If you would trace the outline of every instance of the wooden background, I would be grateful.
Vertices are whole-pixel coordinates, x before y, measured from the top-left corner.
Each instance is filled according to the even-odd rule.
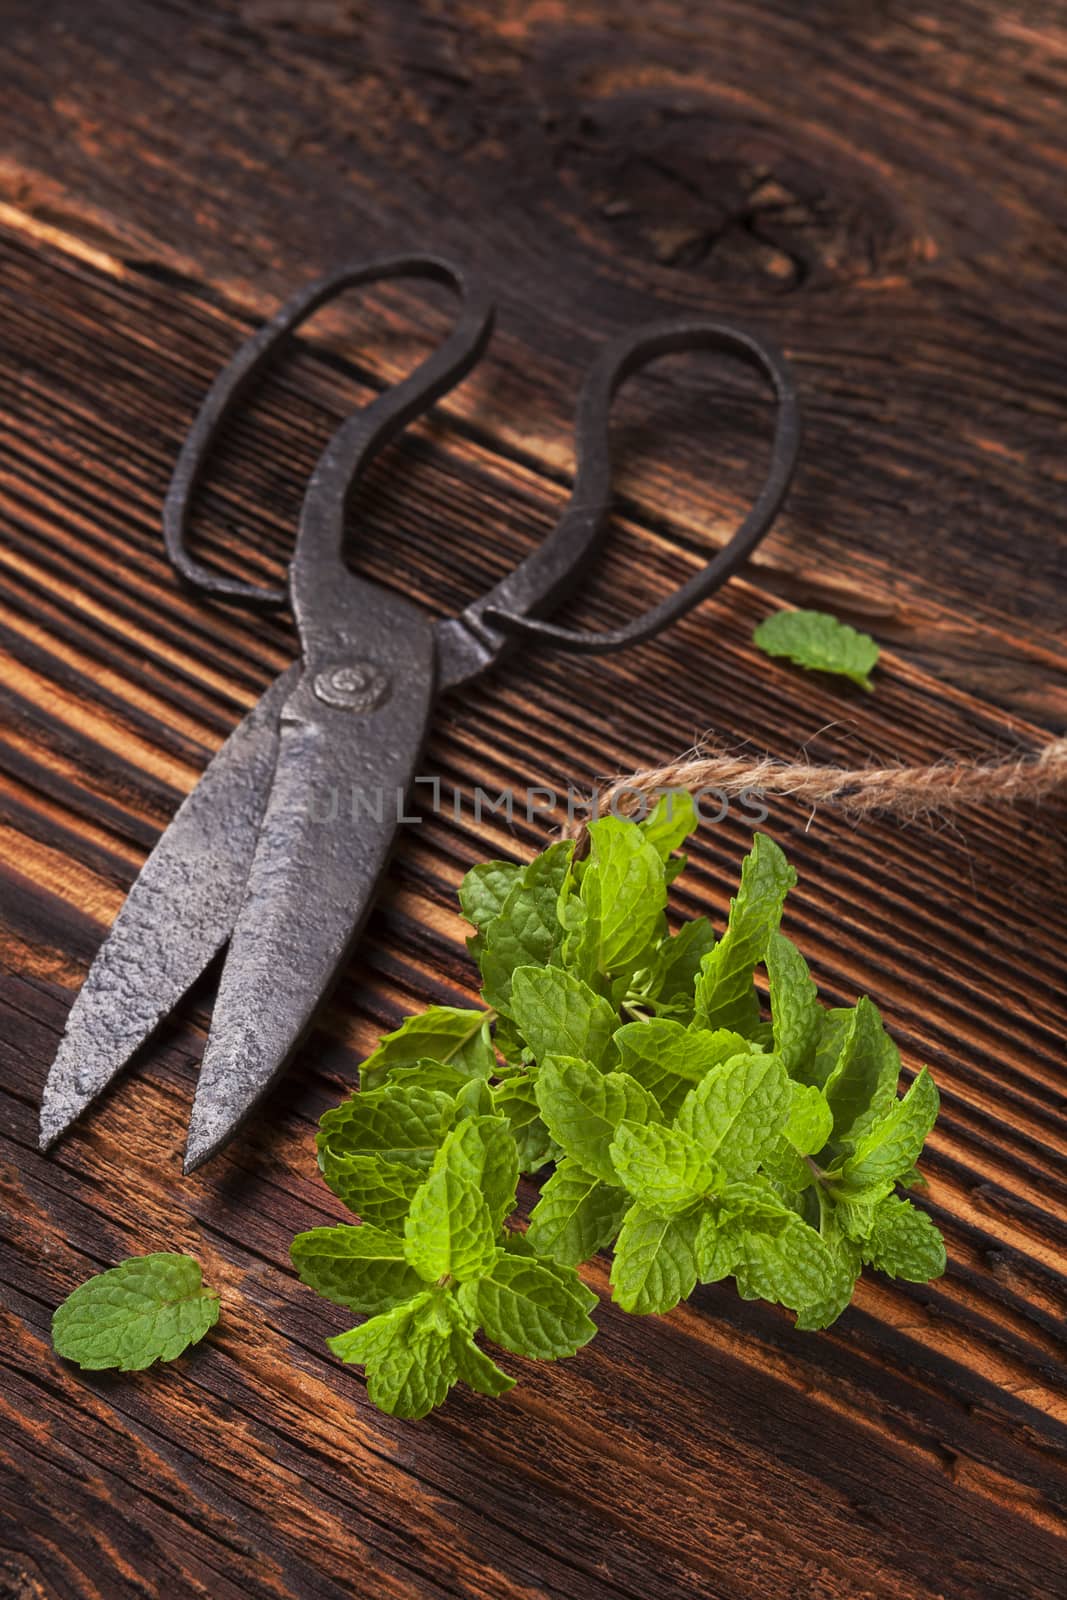
[[[715,1286],[666,1319],[635,1320],[602,1305],[595,1345],[557,1368],[506,1360],[521,1385],[497,1403],[462,1392],[421,1425],[383,1419],[322,1343],[346,1318],[297,1285],[286,1259],[292,1232],[341,1215],[316,1177],[311,1132],[382,1030],[428,1002],[469,999],[473,977],[453,891],[473,860],[543,846],[549,827],[428,816],[402,838],[387,894],[299,1066],[225,1156],[183,1181],[179,1157],[211,991],[195,994],[129,1077],[50,1159],[35,1153],[36,1103],[70,1000],[145,854],[219,742],[293,651],[286,619],[253,620],[179,594],[161,554],[160,507],[174,457],[205,386],[248,330],[297,284],[341,259],[430,246],[477,266],[498,289],[500,331],[478,374],[381,462],[352,516],[362,568],[447,610],[500,574],[553,523],[571,473],[570,415],[581,372],[604,337],[672,308],[742,315],[782,341],[794,363],[809,423],[803,465],[784,516],[745,576],[667,635],[627,656],[585,663],[531,651],[440,710],[428,766],[463,787],[577,783],[677,754],[704,729],[758,751],[851,761],[1030,750],[1067,724],[1062,636],[1067,338],[1064,265],[1067,12],[1045,0],[633,0],[444,5],[438,0],[5,0],[0,7],[0,630],[2,1371],[0,1597],[19,1597],[476,1597],[480,1600],[1060,1596],[1064,1595],[1063,810],[969,814],[952,827],[851,826],[780,802],[767,822],[802,874],[787,922],[834,1004],[871,992],[913,1069],[929,1061],[945,1105],[926,1158],[929,1205],[949,1241],[948,1275],[928,1288],[872,1278],[832,1332],[800,1336],[786,1315]],[[607,559],[576,619],[618,621],[687,573],[727,534],[759,480],[770,415],[758,387],[723,363],[671,361],[631,386],[620,407],[620,511]],[[198,507],[201,549],[236,571],[280,571],[308,467],[333,421],[414,363],[447,326],[444,297],[383,288],[318,325],[227,442]],[[130,1252],[192,1250],[224,1298],[218,1330],[177,1365],[130,1377],[78,1375],[49,1352],[51,1310],[78,1281]],[[781,599],[831,606],[887,645],[873,698],[801,675],[754,652],[749,631]],[[740,814],[701,833],[677,906],[721,916],[748,834]]]

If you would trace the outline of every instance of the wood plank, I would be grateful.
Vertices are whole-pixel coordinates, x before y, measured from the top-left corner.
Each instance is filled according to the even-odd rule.
[[[116,1599],[153,1594],[327,1600],[344,1595],[642,1600],[779,1595],[1028,1600],[1065,1591],[1065,1194],[1063,805],[962,815],[951,828],[848,823],[777,800],[765,824],[801,872],[787,924],[833,1003],[873,995],[913,1071],[929,1061],[945,1107],[924,1163],[950,1270],[928,1287],[871,1278],[834,1330],[814,1338],[720,1284],[665,1318],[630,1318],[611,1307],[603,1258],[588,1266],[601,1334],[576,1360],[545,1366],[514,1360],[519,1387],[498,1403],[460,1392],[423,1425],[382,1418],[323,1343],[346,1319],[296,1283],[286,1253],[294,1231],[341,1215],[314,1168],[313,1123],[350,1085],[379,1032],[430,1001],[470,1001],[475,984],[454,889],[471,861],[542,848],[554,820],[523,815],[522,796],[674,756],[708,727],[729,744],[844,763],[1028,749],[1065,724],[1061,624],[1063,317],[1054,235],[1062,208],[1062,32],[1038,0],[943,0],[929,11],[727,4],[695,13],[674,0],[501,15],[266,1],[75,6],[9,8],[0,176],[0,961],[1,1595]],[[162,555],[158,511],[178,443],[213,372],[281,292],[343,254],[430,240],[499,285],[502,328],[483,368],[377,466],[351,517],[353,556],[365,572],[446,612],[501,574],[549,528],[568,491],[570,407],[584,362],[603,336],[672,305],[747,315],[787,344],[810,414],[804,468],[779,529],[746,576],[640,652],[585,663],[529,650],[440,707],[426,763],[463,802],[404,829],[385,895],[319,1026],[266,1108],[215,1164],[181,1179],[183,1132],[213,996],[205,981],[86,1123],[47,1160],[34,1150],[35,1106],[72,996],[142,860],[215,747],[294,651],[288,622],[209,606],[178,590]],[[709,405],[709,366],[667,363],[624,396],[617,435],[628,451],[608,558],[571,616],[604,625],[669,590],[735,522],[757,481],[768,407],[742,375]],[[307,471],[332,422],[410,365],[447,324],[446,301],[385,289],[319,326],[230,434],[197,506],[199,548],[233,571],[280,574]],[[49,1353],[51,1310],[90,1271],[151,1248],[191,1249],[224,1297],[219,1329],[174,1367],[132,1376],[78,1374]],[[784,594],[869,623],[888,646],[871,698],[759,657],[750,630]],[[675,909],[722,916],[753,824],[739,809],[698,835]],[[472,794],[517,788],[517,815],[473,817]]]

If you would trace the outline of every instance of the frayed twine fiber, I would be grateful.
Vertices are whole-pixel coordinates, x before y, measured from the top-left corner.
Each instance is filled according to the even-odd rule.
[[[609,812],[622,816],[647,811],[655,795],[670,789],[734,796],[747,791],[791,797],[813,806],[827,804],[854,819],[882,812],[909,821],[954,810],[961,806],[1018,802],[1037,803],[1067,785],[1067,738],[1056,739],[1035,753],[1004,761],[976,762],[942,761],[923,767],[865,767],[854,770],[729,754],[702,746],[674,762],[619,778],[592,799],[587,817],[577,819],[562,831],[584,844],[588,822]]]

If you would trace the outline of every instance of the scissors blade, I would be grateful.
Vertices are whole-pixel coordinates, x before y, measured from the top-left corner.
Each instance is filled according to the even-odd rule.
[[[64,1033],[45,1085],[40,1112],[39,1145],[46,1150],[106,1087],[200,975],[228,937],[235,922],[255,848],[278,749],[278,720],[301,670],[297,664],[276,680],[217,752],[148,857],[68,1014]]]
[[[386,864],[400,813],[397,807],[409,790],[423,744],[433,695],[432,634],[419,635],[380,711],[327,703],[315,692],[324,675],[308,671],[283,710],[275,774],[243,900],[228,951],[190,1119],[184,1171],[191,1172],[223,1146],[289,1060],[363,924]]]

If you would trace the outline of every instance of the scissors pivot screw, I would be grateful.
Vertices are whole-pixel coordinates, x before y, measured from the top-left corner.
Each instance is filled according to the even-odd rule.
[[[314,677],[313,684],[314,692],[319,699],[329,706],[365,714],[379,706],[387,697],[392,685],[389,676],[372,662],[356,661],[340,667],[321,672]]]

